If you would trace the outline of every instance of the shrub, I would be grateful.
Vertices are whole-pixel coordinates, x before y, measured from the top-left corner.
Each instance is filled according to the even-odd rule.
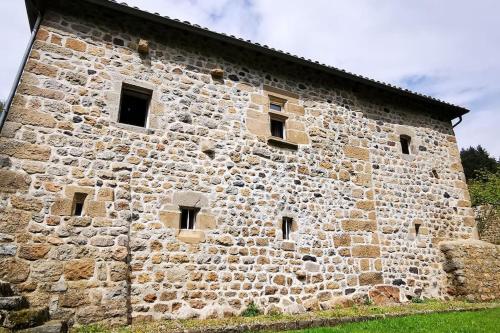
[[[479,171],[477,177],[468,183],[472,206],[477,207],[477,228],[480,235],[482,235],[483,231],[492,223],[497,223],[500,218],[500,170],[495,173],[485,171]]]
[[[244,317],[253,317],[257,316],[261,314],[261,311],[256,304],[252,301],[242,313],[241,315]]]
[[[500,170],[494,173],[482,170],[484,171],[478,171],[477,177],[468,183],[472,204],[474,206],[490,205],[496,207],[500,206]]]
[[[411,298],[411,302],[416,304],[425,303],[425,300],[423,298],[417,297],[416,296]]]

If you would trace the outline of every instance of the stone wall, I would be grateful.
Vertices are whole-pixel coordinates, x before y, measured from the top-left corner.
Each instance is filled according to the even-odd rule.
[[[442,297],[446,295],[446,274],[442,271],[437,243],[442,240],[471,238],[474,222],[451,122],[434,110],[298,66],[139,20],[81,7],[47,11],[0,139],[0,278],[10,282],[34,304],[49,304],[52,317],[72,317],[77,324],[92,321],[124,322],[131,319],[207,317],[239,314],[252,300],[266,311],[300,312],[309,309],[324,308],[389,293],[393,299],[405,300],[414,296]],[[153,90],[147,129],[117,123],[121,87],[125,83]],[[270,95],[285,99],[287,140],[272,142],[268,131]],[[194,205],[201,210],[196,231],[179,230],[179,206]],[[76,192],[86,195],[83,217],[70,216]],[[284,241],[280,225],[281,217],[294,218],[290,239]],[[412,136],[411,155],[403,155],[398,141],[401,134]],[[136,52],[139,39],[149,40],[149,54]],[[223,78],[211,76],[213,69],[223,70]]]
[[[449,290],[449,294],[456,297],[464,298],[471,301],[491,301],[500,299],[500,245],[494,245],[486,242],[474,240],[467,241],[450,241],[441,243],[440,247],[445,257],[443,268],[448,273]]]
[[[474,211],[477,225],[479,230],[479,238],[484,241],[489,242],[493,244],[500,245],[500,208],[492,206],[481,206],[477,207],[474,207]]]

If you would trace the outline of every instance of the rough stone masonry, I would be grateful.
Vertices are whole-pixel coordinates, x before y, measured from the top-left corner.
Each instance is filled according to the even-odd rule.
[[[186,29],[162,24],[135,14],[139,11],[117,4],[101,6],[105,1],[51,1],[45,8],[43,18],[0,139],[0,279],[11,283],[34,306],[49,306],[51,318],[66,318],[77,324],[101,321],[117,323],[143,319],[237,316],[251,301],[267,312],[295,313],[366,301],[368,296],[377,302],[407,301],[413,297],[448,297],[448,282],[438,242],[472,238],[475,225],[452,125],[454,107],[419,95],[392,92],[381,84],[371,86],[345,76],[337,76],[300,63],[269,56],[256,49],[238,47]],[[125,86],[149,93],[146,126],[133,126],[120,121]]]

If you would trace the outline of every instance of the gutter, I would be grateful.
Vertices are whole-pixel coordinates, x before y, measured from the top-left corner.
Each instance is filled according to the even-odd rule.
[[[452,124],[452,128],[454,128],[459,125],[462,121],[462,116],[459,116],[459,119],[457,123],[453,125]]]
[[[31,35],[20,65],[18,70],[12,87],[6,101],[5,108],[1,114],[0,112],[0,133],[3,128],[5,122],[11,106],[16,92],[20,82],[21,76],[23,72],[28,58],[30,54],[37,34],[42,20],[42,13],[37,9],[37,17],[34,25],[32,31]]]

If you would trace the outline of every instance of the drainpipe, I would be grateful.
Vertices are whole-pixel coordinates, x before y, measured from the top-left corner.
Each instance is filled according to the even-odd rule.
[[[23,72],[26,63],[29,56],[38,31],[42,20],[42,15],[40,11],[38,11],[37,19],[33,28],[29,42],[26,49],[20,66],[17,72],[13,85],[11,89],[8,97],[6,101],[5,107],[2,113],[0,113],[0,132],[1,132],[7,117],[9,111],[11,106]]]
[[[457,123],[453,125],[452,124],[452,128],[454,128],[459,125],[462,121],[462,116],[459,116],[459,119]]]

